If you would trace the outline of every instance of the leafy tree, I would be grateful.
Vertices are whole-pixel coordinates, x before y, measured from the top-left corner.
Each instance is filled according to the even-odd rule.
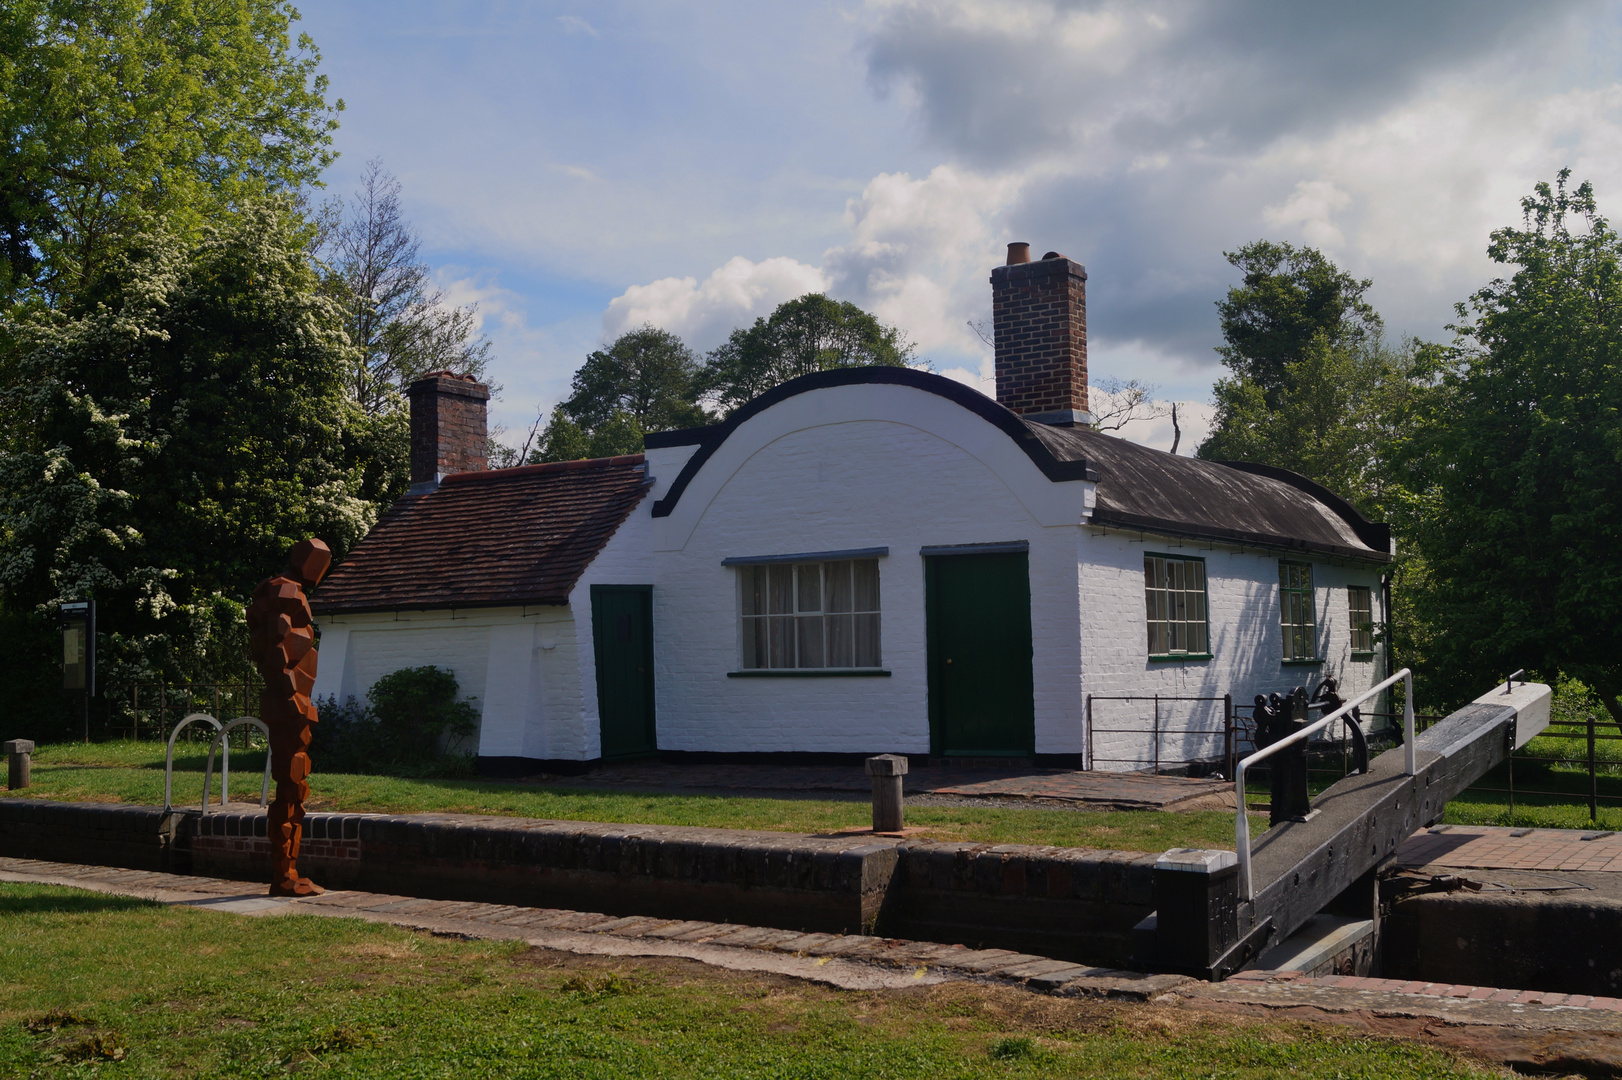
[[[447,370],[484,376],[492,344],[477,329],[476,306],[462,307],[447,304],[443,291],[432,287],[430,269],[417,257],[420,243],[400,211],[400,183],[374,160],[367,163],[357,192],[323,245],[332,267],[332,288],[347,309],[346,330],[357,352],[350,379],[350,394],[368,414],[381,415],[400,410],[404,387],[431,370]]]
[[[307,36],[289,41],[296,11],[284,0],[166,0],[11,0],[0,6],[0,237],[0,307],[30,298],[56,307],[89,287],[129,238],[157,230],[195,238],[220,210],[267,191],[293,191],[313,182],[333,157],[329,142],[342,102],[326,103],[326,77],[315,73],[320,56]]]
[[[1317,250],[1259,241],[1227,256],[1245,277],[1218,305],[1225,344],[1217,349],[1232,374],[1214,385],[1216,416],[1212,431],[1195,453],[1206,460],[1240,460],[1278,466],[1306,476],[1348,499],[1369,519],[1391,522],[1399,551],[1392,569],[1392,621],[1380,634],[1394,647],[1398,664],[1426,668],[1437,631],[1414,601],[1428,581],[1428,567],[1411,541],[1429,506],[1424,478],[1412,467],[1413,448],[1425,425],[1430,399],[1437,394],[1440,359],[1437,348],[1412,340],[1393,346],[1382,338],[1380,316],[1361,298],[1372,283],[1347,276]],[[1421,696],[1430,699],[1436,687],[1427,677]]]
[[[661,431],[704,424],[709,418],[697,401],[695,381],[700,366],[691,349],[674,334],[647,325],[620,335],[607,349],[593,352],[572,378],[572,396],[562,404],[569,417],[588,431],[602,427],[616,412],[629,416],[643,431]]]
[[[1243,275],[1242,284],[1230,290],[1218,306],[1225,345],[1216,348],[1234,377],[1258,387],[1271,405],[1276,395],[1288,387],[1288,366],[1302,360],[1320,335],[1329,348],[1356,347],[1378,339],[1382,321],[1362,296],[1373,282],[1350,277],[1315,249],[1261,240],[1224,255]]]
[[[340,308],[323,295],[307,254],[309,231],[285,200],[249,204],[189,239],[174,231],[140,236],[109,258],[89,304],[78,314],[36,311],[7,326],[16,343],[16,375],[0,388],[0,407],[33,420],[0,450],[0,534],[7,540],[0,568],[0,597],[8,618],[44,622],[64,598],[95,595],[108,631],[103,655],[115,674],[202,675],[239,668],[241,609],[252,588],[300,537],[319,534],[341,552],[369,529],[377,511],[360,494],[360,471],[345,462],[344,434],[357,412],[344,393],[351,357]]]
[[[642,452],[644,433],[701,425],[711,419],[697,401],[699,364],[691,349],[674,334],[647,325],[620,335],[608,348],[591,353],[572,379],[572,396],[555,409],[530,460],[556,461]]]
[[[1391,520],[1413,510],[1413,498],[1405,472],[1404,457],[1422,417],[1422,405],[1436,378],[1438,359],[1435,348],[1411,341],[1394,348],[1376,336],[1353,345],[1333,345],[1321,331],[1310,340],[1301,357],[1285,365],[1271,394],[1255,380],[1244,377],[1221,379],[1215,385],[1216,419],[1211,433],[1196,452],[1206,460],[1239,460],[1279,466],[1311,478],[1350,500],[1372,520]]]
[[[1207,460],[1241,460],[1274,465],[1300,473],[1345,496],[1372,518],[1389,518],[1413,501],[1402,481],[1402,452],[1411,440],[1420,413],[1419,404],[1437,378],[1436,350],[1411,340],[1394,347],[1383,339],[1381,318],[1362,298],[1372,282],[1351,278],[1315,249],[1259,240],[1226,256],[1245,276],[1218,305],[1225,344],[1216,348],[1231,374],[1214,385],[1216,416],[1211,432],[1196,453]]]
[[[588,431],[570,417],[565,406],[556,407],[536,449],[529,454],[528,463],[540,463],[605,457],[642,452],[644,431],[630,414],[622,410],[616,411],[598,428]]]
[[[1435,663],[1452,678],[1460,697],[1518,668],[1574,677],[1594,689],[1613,718],[1622,726],[1622,272],[1622,240],[1599,213],[1589,183],[1570,190],[1569,169],[1522,201],[1523,226],[1494,231],[1487,253],[1514,272],[1489,284],[1461,305],[1443,384],[1416,458],[1431,484],[1433,507],[1424,517],[1419,539],[1431,570],[1423,600],[1437,628]]]
[[[852,303],[836,301],[822,294],[807,294],[779,305],[769,318],[758,318],[752,327],[735,329],[726,342],[710,353],[698,380],[704,396],[715,401],[726,414],[775,386],[807,373],[846,367],[871,366],[907,366],[914,362],[914,350],[897,328],[885,325]]]

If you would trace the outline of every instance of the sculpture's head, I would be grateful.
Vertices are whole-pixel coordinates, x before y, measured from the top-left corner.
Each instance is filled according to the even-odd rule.
[[[304,588],[311,588],[318,584],[328,570],[332,558],[331,551],[325,543],[318,539],[311,538],[300,542],[291,549],[288,560],[289,575],[299,582]]]

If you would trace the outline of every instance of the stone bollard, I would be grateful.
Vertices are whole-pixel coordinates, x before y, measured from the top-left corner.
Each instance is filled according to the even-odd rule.
[[[872,816],[874,832],[899,832],[903,826],[903,776],[908,772],[908,760],[904,755],[885,754],[867,758],[865,762],[865,770],[872,780]]]
[[[8,756],[8,789],[15,790],[30,787],[31,755],[35,744],[32,740],[16,739],[3,742],[3,750]]]

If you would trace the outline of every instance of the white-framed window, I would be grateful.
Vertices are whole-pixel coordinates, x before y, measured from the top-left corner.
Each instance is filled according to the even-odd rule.
[[[1283,660],[1288,661],[1318,661],[1313,573],[1311,564],[1281,561],[1279,565],[1280,581],[1281,623],[1283,642]]]
[[[742,670],[836,669],[877,669],[882,665],[878,560],[873,557],[824,561],[739,566]]]
[[[1351,650],[1355,655],[1372,656],[1374,649],[1374,631],[1372,601],[1372,590],[1366,586],[1349,586],[1348,591],[1348,602],[1351,637]]]
[[[1148,651],[1151,658],[1168,657],[1185,658],[1210,656],[1205,564],[1203,558],[1150,554],[1145,555],[1145,575]]]

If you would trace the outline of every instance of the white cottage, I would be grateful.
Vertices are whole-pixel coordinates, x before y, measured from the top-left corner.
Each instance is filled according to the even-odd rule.
[[[441,372],[412,386],[413,489],[319,588],[313,603],[322,629],[319,695],[362,696],[376,678],[407,665],[448,666],[481,708],[480,765],[492,774],[554,770],[634,755],[774,755],[786,760],[891,752],[938,757],[1010,757],[1105,769],[1218,756],[1221,738],[1191,730],[1220,719],[1220,704],[1336,676],[1344,693],[1363,690],[1385,676],[1372,629],[1385,619],[1389,532],[1316,483],[1275,468],[1181,458],[1093,431],[1087,425],[1084,268],[1057,254],[1032,262],[1019,247],[992,273],[998,401],[946,378],[908,369],[860,368],[813,374],[775,388],[713,427],[649,436],[645,455],[484,471],[484,388]]]

